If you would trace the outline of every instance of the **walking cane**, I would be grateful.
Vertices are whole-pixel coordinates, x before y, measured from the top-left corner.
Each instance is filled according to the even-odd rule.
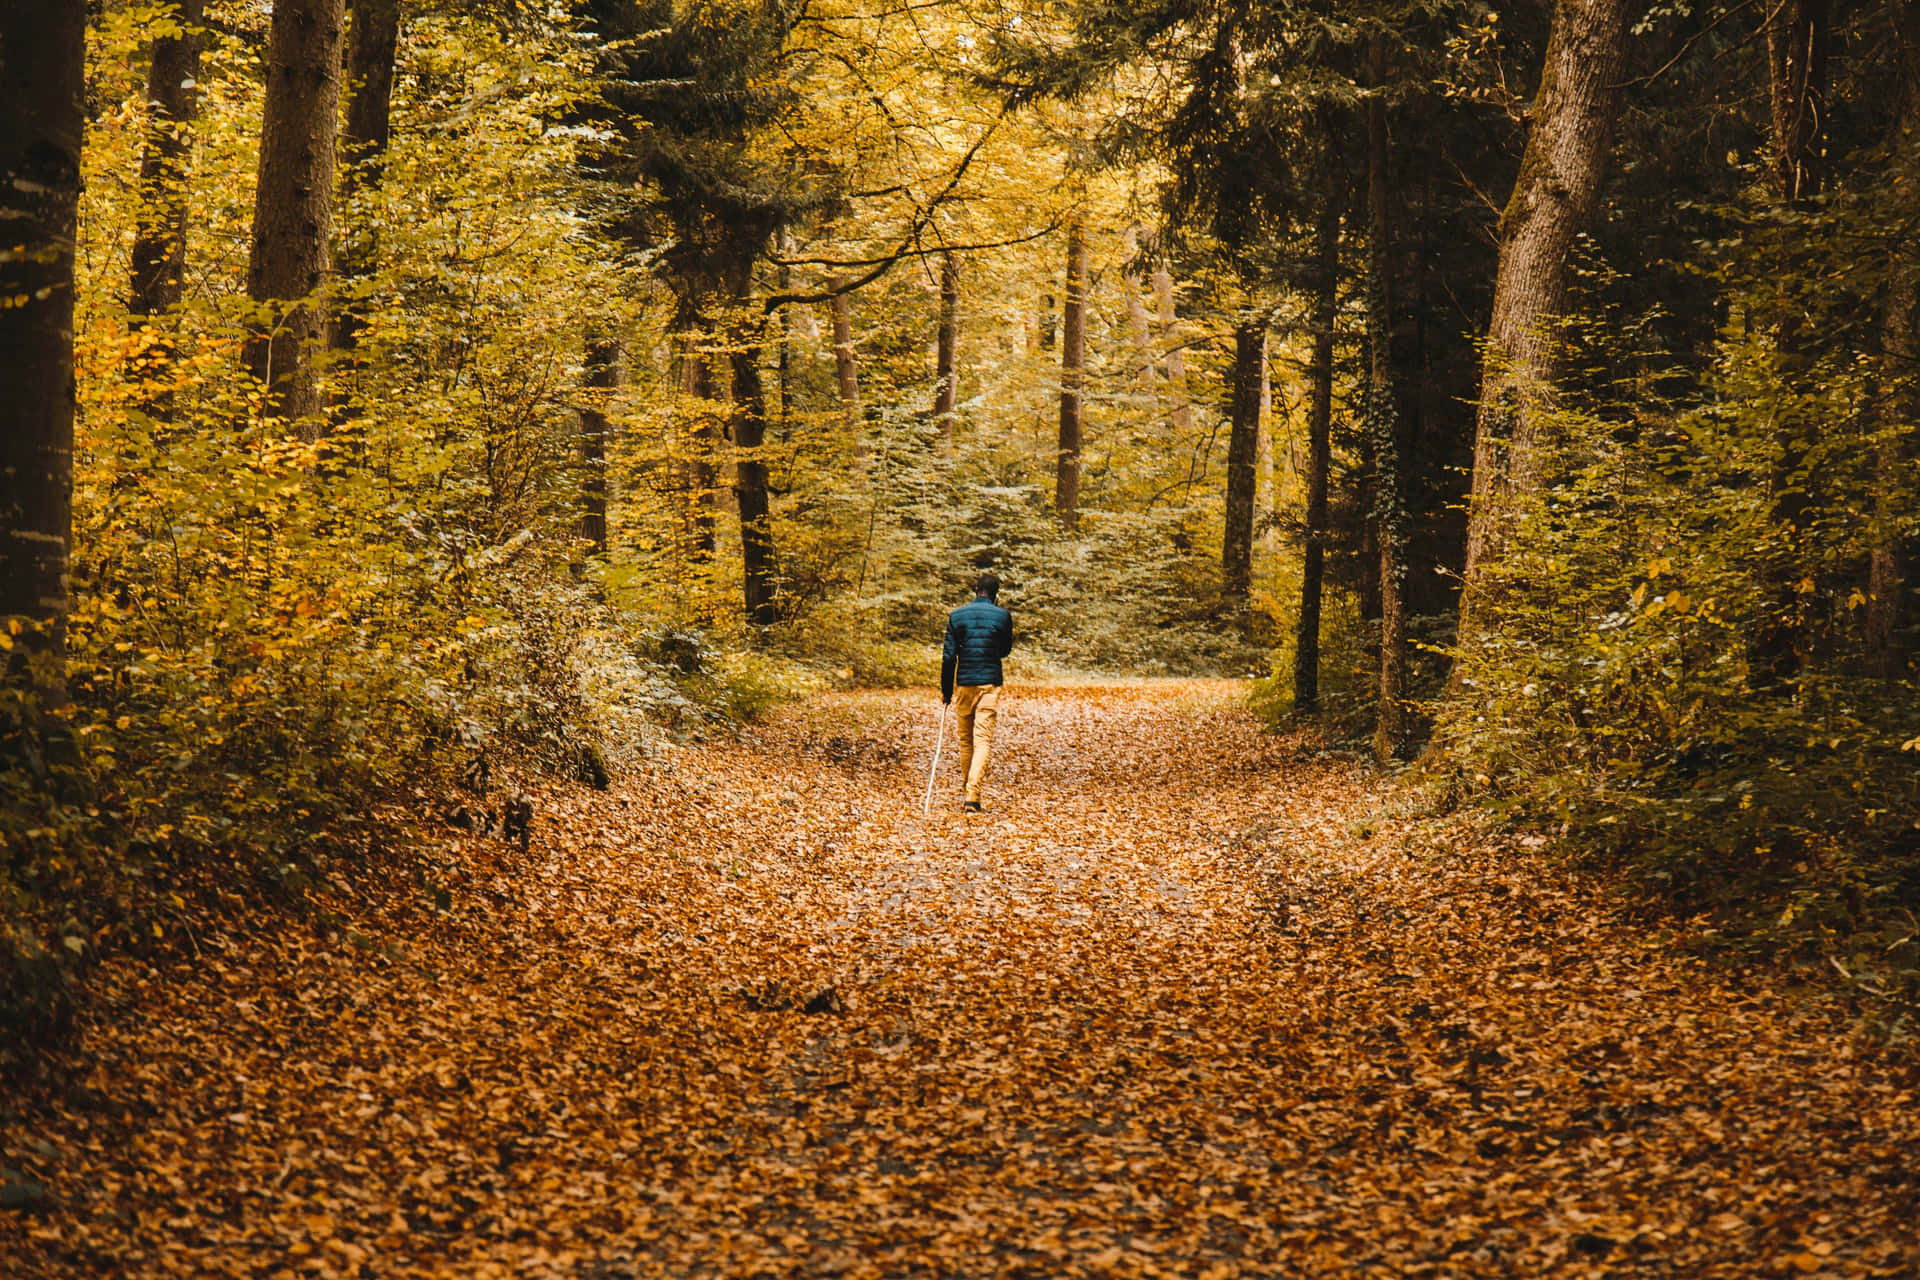
[[[946,708],[943,703],[939,718],[939,727],[926,794],[923,800],[923,815],[928,814],[937,771],[944,735]]]

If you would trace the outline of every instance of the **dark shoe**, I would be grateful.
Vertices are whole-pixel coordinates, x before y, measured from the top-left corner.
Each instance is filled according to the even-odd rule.
[[[983,811],[980,802],[974,801],[966,801],[963,806],[964,812],[971,813],[979,813]]]

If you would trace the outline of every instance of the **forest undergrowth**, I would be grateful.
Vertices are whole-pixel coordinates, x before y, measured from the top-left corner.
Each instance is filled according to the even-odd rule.
[[[1424,818],[1382,777],[1304,736],[1265,736],[1226,681],[1164,681],[1009,689],[984,817],[960,816],[951,757],[931,815],[920,810],[938,706],[923,693],[834,694],[786,709],[734,740],[657,751],[610,791],[543,785],[527,850],[458,831],[309,888],[303,913],[270,915],[179,885],[195,922],[166,953],[110,956],[96,975],[68,1061],[0,1111],[3,1251],[12,1274],[1125,1276],[1279,1274],[1914,1275],[1920,1075],[1849,1025],[1846,1012],[1674,950],[1595,886],[1461,818]]]

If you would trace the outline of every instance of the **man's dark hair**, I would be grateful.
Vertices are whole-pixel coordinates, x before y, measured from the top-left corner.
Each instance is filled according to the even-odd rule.
[[[996,600],[1001,586],[1000,579],[993,572],[984,572],[975,580],[974,589],[976,596]]]

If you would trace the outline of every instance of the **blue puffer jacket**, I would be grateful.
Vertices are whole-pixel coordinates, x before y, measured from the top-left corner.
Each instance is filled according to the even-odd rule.
[[[941,680],[943,699],[950,699],[955,685],[1001,685],[1003,681],[1002,659],[1010,653],[1013,643],[1011,613],[986,598],[981,597],[951,612],[945,634]]]

